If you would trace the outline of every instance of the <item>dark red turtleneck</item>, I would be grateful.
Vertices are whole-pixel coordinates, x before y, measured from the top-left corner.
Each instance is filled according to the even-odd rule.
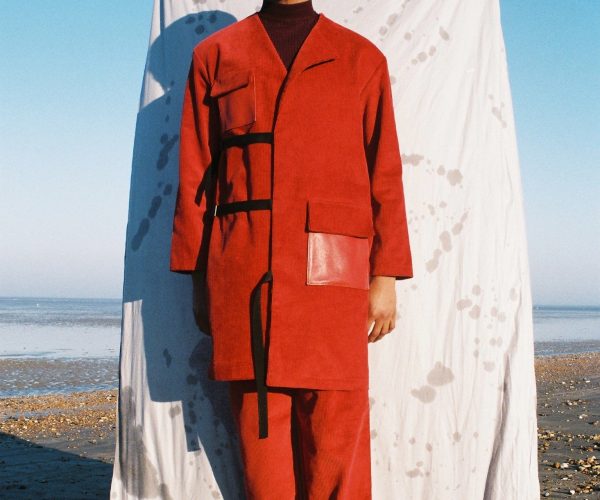
[[[271,0],[264,0],[258,15],[270,37],[285,67],[289,70],[294,59],[303,42],[318,19],[319,15],[314,9],[311,0],[293,4],[284,4]]]

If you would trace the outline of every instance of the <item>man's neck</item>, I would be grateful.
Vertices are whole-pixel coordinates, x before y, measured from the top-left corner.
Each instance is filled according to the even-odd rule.
[[[304,0],[300,1],[296,0],[287,0],[289,2],[268,0],[264,0],[261,8],[259,12],[261,16],[276,19],[296,19],[300,18],[313,17],[317,14],[312,5],[312,0]]]

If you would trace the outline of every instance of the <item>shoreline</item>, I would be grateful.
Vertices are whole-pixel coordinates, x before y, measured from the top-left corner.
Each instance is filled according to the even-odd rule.
[[[119,355],[62,356],[53,356],[54,352],[41,355],[32,354],[0,355],[0,398],[41,396],[55,394],[68,394],[101,390],[114,390],[118,388]],[[600,340],[581,340],[579,341],[535,341],[534,346],[534,360],[536,364],[545,359],[557,357],[582,356],[589,354],[600,354]]]
[[[116,414],[118,391],[114,388],[39,395],[0,397],[0,464],[0,496],[6,494],[13,498],[47,497],[48,493],[53,498],[108,498],[114,457]],[[565,498],[575,496],[588,499],[600,498],[600,352],[585,352],[576,354],[536,355],[534,361],[537,385],[538,451],[539,478],[543,498]]]

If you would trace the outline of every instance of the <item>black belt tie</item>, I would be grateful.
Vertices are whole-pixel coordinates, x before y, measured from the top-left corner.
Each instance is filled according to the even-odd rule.
[[[225,138],[221,140],[221,145],[223,149],[229,147],[240,146],[242,147],[254,143],[266,143],[273,144],[273,132],[256,132],[245,134],[230,136]]]
[[[261,316],[261,293],[263,283],[272,282],[272,272],[269,268],[263,275],[253,291],[251,297],[251,343],[255,381],[257,393],[258,405],[259,438],[266,438],[268,434],[267,392],[266,379],[266,350],[263,341],[263,332]],[[245,200],[215,205],[214,216],[224,215],[240,211],[272,209],[272,199],[255,199],[251,200]],[[273,132],[256,132],[226,137],[221,142],[222,150],[231,147],[243,147],[255,143],[266,143],[273,144]]]
[[[267,391],[266,380],[266,350],[263,341],[263,333],[261,313],[261,293],[263,284],[273,280],[271,269],[265,272],[252,292],[251,297],[250,325],[251,329],[251,345],[255,380],[257,393],[258,405],[259,438],[266,438],[268,433]],[[272,199],[254,199],[250,200],[244,200],[215,205],[214,216],[224,215],[236,212],[252,210],[267,210],[272,208]]]
[[[263,275],[252,293],[251,304],[251,327],[252,349],[254,372],[257,393],[258,407],[259,438],[266,438],[268,434],[267,390],[266,382],[265,349],[263,342],[263,333],[261,315],[261,296],[262,284],[272,281],[272,273],[269,269]]]

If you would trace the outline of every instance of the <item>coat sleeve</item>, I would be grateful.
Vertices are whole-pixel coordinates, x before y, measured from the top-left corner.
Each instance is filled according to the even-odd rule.
[[[365,152],[371,185],[371,200],[375,232],[370,257],[370,272],[371,276],[380,275],[393,276],[398,280],[413,277],[412,261],[406,215],[402,173],[402,165],[397,134],[387,59],[384,57],[361,91],[361,101],[363,105],[363,133]]]
[[[218,110],[209,95],[210,86],[205,68],[194,51],[189,68],[184,94],[180,126],[179,169],[179,181],[172,224],[170,259],[170,271],[187,274],[195,271],[205,272],[208,253],[208,242],[214,207],[213,192],[214,184],[213,180],[219,156],[219,139]]]

